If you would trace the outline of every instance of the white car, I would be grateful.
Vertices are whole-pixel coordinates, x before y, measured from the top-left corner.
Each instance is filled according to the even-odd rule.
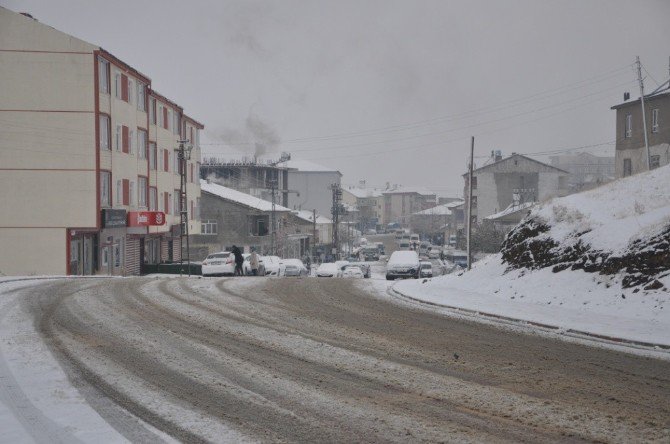
[[[420,271],[420,264],[418,254],[414,251],[395,251],[391,256],[387,264],[386,277],[387,280],[393,280],[397,278],[418,278]]]
[[[265,267],[265,272],[266,276],[280,276],[283,274],[284,266],[281,261],[281,259],[277,256],[263,256],[263,260]]]
[[[230,252],[225,251],[223,252],[213,253],[207,256],[205,260],[202,263],[202,276],[223,275],[233,275],[235,270],[234,255]]]
[[[350,266],[346,266],[342,272],[342,277],[345,278],[364,278],[364,274],[360,267],[353,265],[348,265]]]
[[[428,257],[431,259],[438,259],[440,256],[440,249],[438,248],[432,248],[428,253]]]
[[[250,253],[246,254],[243,254],[244,261],[243,264],[243,269],[244,275],[248,276],[252,276],[252,271],[250,262],[250,258],[251,254]],[[264,256],[258,255],[259,263],[258,276],[265,276],[266,272],[264,261]]]
[[[282,262],[285,267],[283,272],[283,276],[307,276],[308,274],[307,268],[304,266],[303,262],[299,259],[283,259]]]
[[[423,261],[421,262],[420,263],[420,276],[421,278],[428,277],[433,277],[433,272],[432,263],[428,261]]]
[[[319,265],[316,271],[316,277],[339,277],[340,270],[336,263],[323,263]]]

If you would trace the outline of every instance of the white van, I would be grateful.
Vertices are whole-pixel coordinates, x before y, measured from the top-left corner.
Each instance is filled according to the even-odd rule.
[[[418,254],[414,251],[394,251],[392,254],[387,264],[386,277],[387,280],[393,280],[399,278],[419,278],[420,264]]]

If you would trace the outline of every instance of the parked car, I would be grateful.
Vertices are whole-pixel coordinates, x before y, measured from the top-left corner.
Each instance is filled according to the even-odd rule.
[[[231,252],[223,251],[208,255],[202,263],[202,276],[225,275],[233,275],[235,270],[234,258]]]
[[[445,259],[450,262],[463,268],[467,268],[467,252],[460,250],[450,250],[445,252]]]
[[[367,235],[376,235],[378,234],[376,229],[370,228],[371,229],[367,229],[365,233]]]
[[[409,250],[410,248],[410,244],[408,240],[401,240],[399,244],[399,249],[402,250]]]
[[[438,248],[432,248],[428,253],[428,257],[431,259],[438,259],[440,256],[440,249]]]
[[[308,276],[308,270],[300,259],[283,259],[282,262],[285,267],[283,272],[283,276]]]
[[[316,277],[337,277],[340,271],[336,263],[323,263],[319,265],[316,271]]]
[[[376,244],[371,244],[373,245],[368,245],[364,247],[361,251],[361,253],[365,261],[378,261],[380,256],[378,248]]]
[[[393,280],[397,278],[419,278],[420,264],[418,254],[414,251],[395,251],[391,256],[387,264],[386,277],[387,280]]]
[[[279,276],[283,275],[284,266],[281,261],[281,259],[277,256],[263,256],[263,260],[265,268],[265,274],[268,276]]]
[[[429,277],[433,277],[433,274],[432,263],[428,261],[423,261],[421,262],[420,263],[420,277],[422,278]]]
[[[371,269],[370,265],[363,263],[355,263],[357,264],[352,264],[344,267],[343,271],[347,268],[351,266],[358,267],[361,271],[363,273],[363,277],[366,278],[370,278],[371,274]]]
[[[385,253],[385,247],[384,243],[380,242],[376,242],[376,244],[378,251],[380,255],[384,255]]]
[[[364,278],[364,274],[360,267],[359,267],[355,265],[348,265],[350,266],[346,266],[342,272],[342,277],[347,278]]]

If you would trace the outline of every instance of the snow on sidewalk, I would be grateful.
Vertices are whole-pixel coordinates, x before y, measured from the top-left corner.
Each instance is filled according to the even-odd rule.
[[[632,289],[622,290],[620,282],[613,277],[580,271],[565,271],[555,274],[549,268],[532,271],[526,270],[514,270],[506,273],[499,254],[489,256],[480,262],[469,272],[449,275],[428,280],[410,280],[399,282],[392,287],[403,295],[426,302],[549,325],[564,330],[573,330],[632,341],[670,346],[670,295],[662,290],[634,293]],[[666,287],[670,287],[670,277],[661,278]]]

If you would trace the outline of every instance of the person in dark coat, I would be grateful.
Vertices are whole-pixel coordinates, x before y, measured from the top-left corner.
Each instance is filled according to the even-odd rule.
[[[244,259],[241,251],[237,246],[233,245],[232,250],[235,260],[235,270],[234,274],[237,276],[243,276],[243,267]]]

